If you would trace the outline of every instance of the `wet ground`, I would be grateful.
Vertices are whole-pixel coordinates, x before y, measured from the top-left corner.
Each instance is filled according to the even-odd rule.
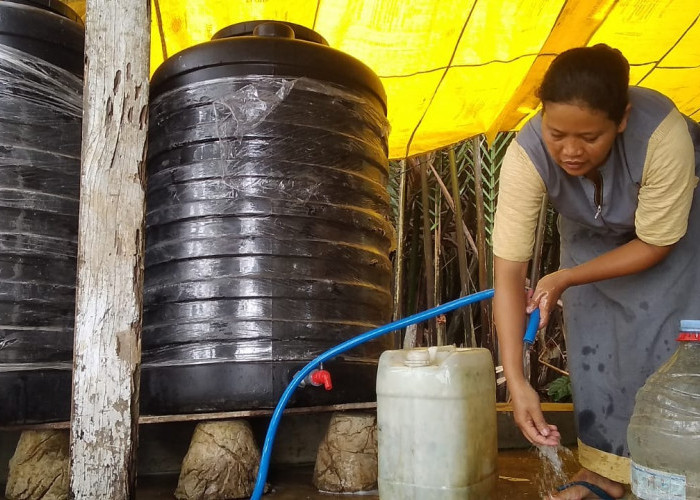
[[[500,450],[498,458],[498,479],[495,500],[518,500],[541,499],[546,492],[565,482],[579,468],[574,454],[567,448],[560,448],[559,453],[550,457],[541,457],[536,449],[524,450]],[[357,498],[363,500],[379,500],[378,494],[348,495],[340,495],[321,493],[314,488],[311,481],[313,470],[313,466],[299,466],[271,472],[269,480],[274,490],[263,498],[274,500],[324,500]],[[151,500],[172,499],[177,480],[176,476],[164,478],[140,478],[136,500]]]

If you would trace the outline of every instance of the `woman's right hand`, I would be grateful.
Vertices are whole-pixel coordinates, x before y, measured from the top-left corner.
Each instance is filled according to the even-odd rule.
[[[529,314],[539,307],[540,313],[540,322],[538,328],[544,328],[548,323],[551,312],[555,309],[560,298],[563,292],[570,286],[569,273],[569,269],[563,269],[544,276],[539,280],[534,291],[528,294],[526,313]]]
[[[514,413],[514,419],[526,439],[535,445],[550,446],[558,446],[561,439],[560,433],[555,425],[548,424],[545,420],[540,405],[540,398],[536,391],[524,380],[509,385]]]

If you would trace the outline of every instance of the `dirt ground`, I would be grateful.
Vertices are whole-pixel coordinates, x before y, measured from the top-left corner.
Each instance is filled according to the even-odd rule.
[[[541,499],[547,492],[564,483],[579,468],[574,454],[570,448],[560,448],[557,458],[562,461],[559,469],[557,460],[554,456],[550,458],[541,457],[536,449],[524,450],[500,450],[498,458],[498,479],[495,500],[518,500]],[[311,484],[313,466],[298,466],[285,469],[273,471],[268,479],[273,486],[273,491],[263,497],[276,500],[322,500],[358,498],[364,500],[372,500],[379,499],[378,494],[348,495],[337,495],[318,492]],[[176,476],[166,478],[141,478],[136,496],[137,500],[151,500],[172,499],[177,480]]]

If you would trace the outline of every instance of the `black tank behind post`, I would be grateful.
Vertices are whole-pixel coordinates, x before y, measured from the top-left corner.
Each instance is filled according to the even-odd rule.
[[[66,420],[70,417],[71,384],[78,220],[82,107],[84,27],[80,18],[66,6],[55,0],[0,1],[0,425]]]

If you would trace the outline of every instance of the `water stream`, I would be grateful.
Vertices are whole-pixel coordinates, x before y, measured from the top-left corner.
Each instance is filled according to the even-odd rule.
[[[569,480],[565,471],[565,463],[571,460],[575,460],[573,452],[569,449],[561,445],[557,447],[553,446],[538,446],[537,451],[541,466],[538,473],[535,478],[541,498],[549,498],[550,493],[554,492],[556,488],[568,482]]]

